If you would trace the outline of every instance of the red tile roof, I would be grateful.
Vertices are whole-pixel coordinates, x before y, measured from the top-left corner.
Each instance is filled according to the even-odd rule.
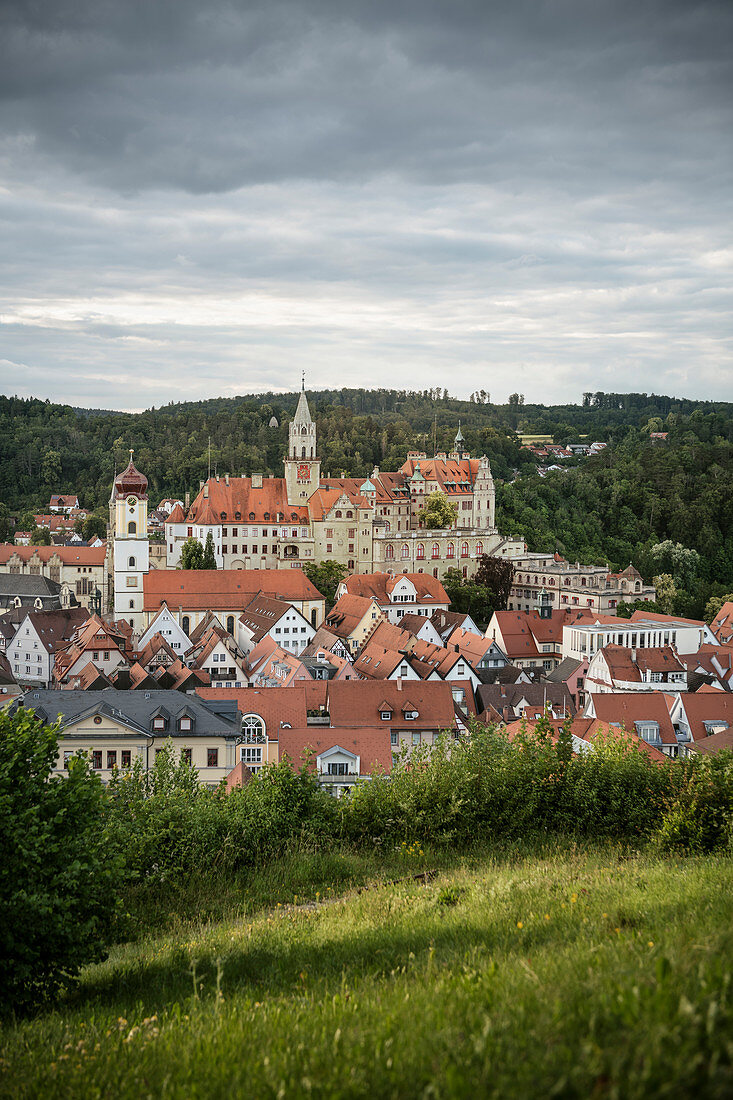
[[[185,522],[185,514],[180,504],[176,503],[167,517],[164,524],[176,524]]]
[[[262,477],[262,488],[253,488],[251,478],[229,478],[229,484],[222,478],[210,478],[192,503],[187,517],[188,523],[211,524],[227,523],[288,524],[292,523],[309,524],[309,515],[306,507],[302,505],[291,506],[287,501],[287,489],[285,479]]]
[[[292,727],[305,727],[307,723],[307,711],[311,704],[303,686],[298,686],[279,688],[242,688],[237,689],[215,688],[198,688],[196,694],[204,700],[215,700],[226,699],[234,701],[243,716],[254,714],[262,718],[265,724],[268,740],[278,740],[281,727],[288,725]]]
[[[571,733],[580,739],[593,744],[597,739],[604,740],[609,737],[613,739],[620,737],[620,731],[592,718],[575,717],[570,724]],[[625,733],[636,749],[642,752],[657,763],[664,763],[667,759],[665,754],[639,737],[633,729]],[[534,732],[538,722],[517,720],[507,725],[507,734],[511,742],[524,729],[529,733]],[[553,741],[557,742],[560,730],[564,723],[564,719],[550,719]]]
[[[688,720],[691,736],[695,742],[706,740],[709,735],[704,722],[727,722],[729,728],[733,728],[733,694],[726,692],[697,692],[695,693],[680,693],[680,700]]]
[[[373,599],[363,596],[346,594],[341,596],[324,620],[325,627],[333,634],[342,639],[349,638],[362,622],[366,616],[370,615],[373,607]]]
[[[27,563],[34,558],[44,563],[48,563],[49,559],[56,558],[64,565],[104,566],[106,554],[106,546],[95,547],[51,546],[16,546],[5,543],[0,545],[0,564],[4,565],[15,556]]]
[[[402,729],[435,730],[452,729],[455,725],[455,714],[450,683],[438,681],[433,682],[415,681],[406,682],[400,685],[397,681],[335,681],[328,684],[328,698],[332,727],[348,727],[371,726],[380,721],[380,709],[385,701],[390,702],[393,712],[392,719],[384,725]],[[402,711],[408,698],[418,712],[418,719],[406,720]]]
[[[712,631],[721,643],[727,643],[733,640],[733,602],[727,601],[722,606],[710,625]]]
[[[385,573],[374,573],[370,574],[357,574],[346,578],[344,583],[349,594],[374,598],[383,606],[391,604],[390,595],[396,584],[406,578],[416,587],[416,600],[429,606],[449,605],[450,601],[440,581],[428,574],[422,573],[393,574]]]
[[[257,593],[288,601],[316,601],[324,599],[301,569],[261,570],[172,570],[155,569],[144,576],[144,611],[157,611],[164,601],[170,608],[184,607],[188,610],[243,610]]]
[[[389,773],[392,767],[392,753],[390,739],[390,727],[386,726],[363,727],[356,730],[352,728],[315,727],[283,729],[280,736],[280,759],[289,759],[294,766],[298,767],[306,760],[306,754],[310,755],[309,764],[310,771],[315,769],[317,756],[330,749],[338,746],[360,757],[360,775],[370,775],[377,771]]]
[[[667,700],[663,691],[632,691],[630,692],[591,693],[596,718],[604,725],[622,725],[628,733],[636,732],[635,722],[658,722],[661,741],[665,744],[674,745],[678,744],[670,716]]]

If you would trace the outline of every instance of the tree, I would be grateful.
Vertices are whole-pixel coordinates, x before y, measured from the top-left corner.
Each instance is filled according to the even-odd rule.
[[[336,591],[339,585],[345,578],[348,572],[346,566],[334,561],[324,561],[320,563],[304,563],[303,572],[324,597],[328,605],[332,606],[336,601]]]
[[[451,602],[451,610],[464,614],[468,614],[479,623],[488,623],[496,608],[494,594],[486,587],[464,579],[459,569],[450,566],[446,571],[441,581]]]
[[[105,519],[101,515],[93,514],[84,521],[81,534],[85,541],[90,542],[96,538],[105,539],[107,534],[107,524]]]
[[[25,512],[18,517],[16,524],[16,530],[26,532],[31,532],[36,529],[37,526],[35,518],[33,514],[29,512]]]
[[[653,578],[653,583],[656,589],[656,603],[661,607],[664,614],[673,614],[675,601],[678,593],[676,585],[673,577],[669,574],[661,574]]]
[[[203,554],[203,558],[201,568],[208,570],[214,570],[217,568],[214,545],[212,534],[210,530],[207,534]]]
[[[473,582],[488,589],[494,597],[494,610],[505,610],[510,596],[515,570],[511,561],[483,554],[476,572],[473,578]]]
[[[699,568],[700,562],[700,554],[695,550],[684,546],[680,543],[668,539],[651,547],[650,553],[652,558],[664,573],[670,574],[684,588],[689,588]]]
[[[36,527],[31,533],[29,541],[31,545],[42,545],[46,546],[51,545],[52,540],[50,531],[46,528],[40,528]]]
[[[0,502],[0,542],[7,542],[11,536],[11,530],[9,510],[6,504]]]
[[[728,593],[720,597],[714,596],[708,600],[705,607],[704,618],[706,622],[710,623],[719,613],[724,603],[733,601],[733,593]]]
[[[457,517],[457,506],[449,501],[444,493],[437,491],[430,494],[426,501],[424,507],[418,512],[418,518],[422,527],[429,529],[444,529],[454,527]]]
[[[199,540],[193,537],[188,537],[183,544],[181,552],[181,569],[203,569],[204,553],[204,549]]]
[[[58,726],[45,726],[31,711],[20,708],[13,716],[0,712],[0,847],[3,853],[0,870],[0,1005],[6,1011],[25,1008],[54,995],[62,986],[73,981],[83,965],[103,958],[109,927],[116,911],[120,862],[105,840],[108,801],[101,783],[81,758],[71,759],[65,777],[51,774],[58,755]]]
[[[41,471],[41,477],[44,482],[52,486],[57,484],[61,477],[62,471],[61,460],[61,456],[59,452],[55,450],[49,449],[44,454]]]

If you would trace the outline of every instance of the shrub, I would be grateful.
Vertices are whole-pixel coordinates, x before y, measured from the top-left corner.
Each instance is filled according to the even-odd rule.
[[[698,853],[733,849],[733,751],[725,750],[714,756],[695,756],[686,770],[683,783],[676,798],[672,801],[662,819],[654,839],[663,850],[679,850]]]
[[[108,850],[104,839],[107,802],[101,783],[80,757],[69,761],[68,776],[51,776],[58,751],[58,728],[44,725],[31,712],[21,709],[13,716],[0,712],[0,968],[0,1004],[6,1010],[24,1008],[54,995],[61,986],[73,980],[83,964],[103,958],[108,931],[117,903],[120,864]]]

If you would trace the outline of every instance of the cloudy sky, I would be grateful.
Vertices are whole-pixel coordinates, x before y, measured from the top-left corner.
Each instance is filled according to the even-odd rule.
[[[579,401],[583,390],[643,391],[733,400],[731,320],[733,301],[733,3],[684,0],[231,0],[2,0],[0,7],[0,392],[39,396],[85,406],[139,409],[178,400],[297,387],[304,367],[308,386],[444,386],[459,397],[483,387],[499,402],[517,389],[536,401]]]

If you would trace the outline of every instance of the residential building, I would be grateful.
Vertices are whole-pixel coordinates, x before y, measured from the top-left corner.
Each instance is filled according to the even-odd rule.
[[[283,648],[268,634],[262,638],[249,655],[248,675],[251,683],[259,687],[283,688],[296,685],[300,681],[312,679],[309,669],[299,657]]]
[[[40,576],[67,587],[80,604],[92,610],[103,611],[107,606],[109,588],[106,564],[106,549],[103,544],[99,547],[83,546],[15,546],[8,544],[0,544],[0,571],[17,576]]]
[[[53,669],[53,678],[54,686],[60,687],[66,684],[91,661],[97,672],[108,676],[121,665],[127,666],[129,662],[125,654],[126,639],[95,614],[77,626],[66,644],[58,647],[55,653]]]
[[[588,671],[588,663],[587,659],[580,661],[573,658],[564,658],[556,668],[544,674],[544,679],[549,683],[564,683],[572,698],[576,711],[582,712],[584,708],[586,699],[586,679]]]
[[[28,613],[19,626],[7,650],[7,657],[15,677],[23,684],[33,683],[46,687],[52,684],[55,657],[57,650],[66,646],[80,624],[90,617],[86,608],[72,608],[67,610]]]
[[[229,719],[224,719],[195,695],[185,696],[166,691],[125,691],[107,689],[102,691],[64,691],[34,690],[25,694],[23,705],[49,724],[61,719],[59,753],[55,767],[56,773],[64,773],[70,758],[80,751],[86,753],[93,769],[107,783],[115,770],[131,767],[138,758],[146,770],[153,766],[157,754],[172,740],[175,756],[188,761],[197,771],[201,780],[215,786],[233,769],[238,745],[241,740],[241,722],[236,709]]]
[[[617,645],[609,645],[595,652],[589,663],[586,679],[587,690],[596,693],[619,691],[648,691],[657,690],[685,691],[687,687],[687,669],[670,645],[653,648],[631,649]]]
[[[288,602],[258,593],[247,605],[235,624],[237,641],[244,653],[249,654],[265,635],[271,636],[275,642],[284,649],[297,655],[301,654],[315,635],[316,629],[298,609]]]
[[[49,504],[49,512],[58,513],[69,514],[75,511],[79,511],[79,500],[77,494],[55,494],[51,496]]]
[[[78,605],[67,585],[62,585],[43,576],[23,576],[0,572],[0,609],[16,610],[21,609],[40,611],[58,610]]]
[[[551,718],[564,719],[574,716],[575,710],[573,699],[565,684],[525,684],[521,683],[509,684],[481,684],[476,690],[476,702],[480,719],[488,722],[495,721],[506,724],[517,719],[539,719],[546,714]]]
[[[696,690],[705,683],[729,691],[733,691],[733,645],[723,645],[704,643],[697,652],[682,659],[687,671],[688,690]]]
[[[345,594],[341,596],[326,617],[324,625],[327,630],[342,641],[352,656],[356,654],[379,622],[386,621],[385,616],[376,600],[372,597]]]
[[[609,739],[625,738],[635,748],[658,764],[664,763],[666,754],[649,742],[639,737],[635,730],[622,731],[616,726],[605,724],[595,719],[577,715],[569,721],[573,752],[577,755],[594,751],[597,745]],[[536,730],[539,719],[521,719],[507,724],[507,735],[510,741],[514,741],[518,735],[532,735]],[[552,741],[557,743],[561,729],[568,725],[568,720],[561,718],[549,719]],[[543,727],[548,723],[546,718]]]
[[[495,642],[511,664],[524,669],[547,673],[557,667],[562,659],[562,647],[563,629],[571,613],[565,610],[552,610],[544,604],[541,611],[496,611],[487,626],[486,637]]]
[[[160,635],[175,653],[179,656],[188,651],[191,645],[191,640],[188,635],[182,628],[177,619],[168,608],[167,604],[163,602],[158,611],[153,617],[148,626],[141,635],[138,647],[142,652],[154,636]]]
[[[710,629],[719,643],[724,644],[729,644],[733,643],[733,601],[727,601],[722,606],[710,625]]]
[[[714,691],[702,690],[695,693],[680,693],[674,697],[670,707],[670,717],[680,742],[686,743],[686,747],[698,747],[712,736],[728,733],[733,729],[733,694],[723,691]]]
[[[588,692],[584,717],[595,718],[604,726],[609,726],[611,734],[618,729],[637,735],[640,739],[656,748],[665,755],[675,759],[678,755],[680,743],[684,743],[688,738],[676,733],[670,714],[670,697],[661,691],[600,693]]]
[[[411,574],[405,572],[361,574],[350,576],[340,583],[337,589],[337,597],[349,594],[374,599],[390,623],[397,625],[405,614],[432,615],[434,611],[449,611],[450,600],[442,585],[436,578],[424,573]]]

